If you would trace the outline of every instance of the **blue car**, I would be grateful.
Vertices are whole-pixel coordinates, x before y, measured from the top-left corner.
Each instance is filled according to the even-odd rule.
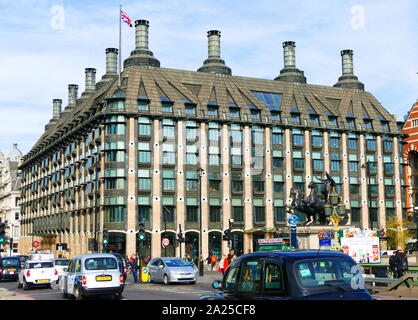
[[[323,251],[292,250],[286,251],[258,252],[241,256],[235,259],[230,265],[221,283],[216,280],[212,285],[217,291],[213,296],[201,296],[200,300],[248,300],[252,299],[265,300],[372,300],[372,296],[366,291],[361,270],[350,256],[339,252]]]

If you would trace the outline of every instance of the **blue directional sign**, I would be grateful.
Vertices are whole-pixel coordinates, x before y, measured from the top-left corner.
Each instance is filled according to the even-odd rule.
[[[291,225],[296,226],[298,224],[299,220],[298,216],[293,214],[293,215],[290,216],[288,220]]]

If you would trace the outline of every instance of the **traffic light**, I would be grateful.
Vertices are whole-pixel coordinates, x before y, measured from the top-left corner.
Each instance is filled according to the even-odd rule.
[[[6,224],[4,223],[0,223],[0,243],[4,243],[6,240]]]
[[[223,239],[225,241],[230,241],[231,239],[231,231],[230,229],[226,229],[224,232]]]
[[[178,234],[178,241],[179,243],[183,243],[185,240],[183,236],[183,234],[181,230]]]
[[[108,232],[107,230],[103,230],[103,244],[106,245],[108,244]]]
[[[146,236],[145,231],[145,227],[144,223],[140,222],[138,226],[139,226],[139,228],[138,239],[142,241],[145,240]]]

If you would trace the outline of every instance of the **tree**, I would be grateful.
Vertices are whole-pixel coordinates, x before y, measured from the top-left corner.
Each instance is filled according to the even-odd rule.
[[[411,230],[407,228],[408,221],[405,219],[401,221],[397,220],[395,216],[388,221],[386,227],[387,231],[386,234],[388,239],[387,242],[388,248],[394,250],[401,249],[405,249],[407,239],[413,237],[413,234]]]

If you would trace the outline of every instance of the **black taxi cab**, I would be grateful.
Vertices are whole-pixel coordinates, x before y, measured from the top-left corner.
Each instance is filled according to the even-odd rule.
[[[258,252],[241,256],[235,259],[228,268],[222,281],[216,281],[211,285],[217,290],[214,295],[201,296],[200,300],[247,300],[251,299],[266,300],[372,300],[372,296],[365,289],[364,280],[361,269],[350,256],[339,252],[311,250],[291,250],[282,251]]]

